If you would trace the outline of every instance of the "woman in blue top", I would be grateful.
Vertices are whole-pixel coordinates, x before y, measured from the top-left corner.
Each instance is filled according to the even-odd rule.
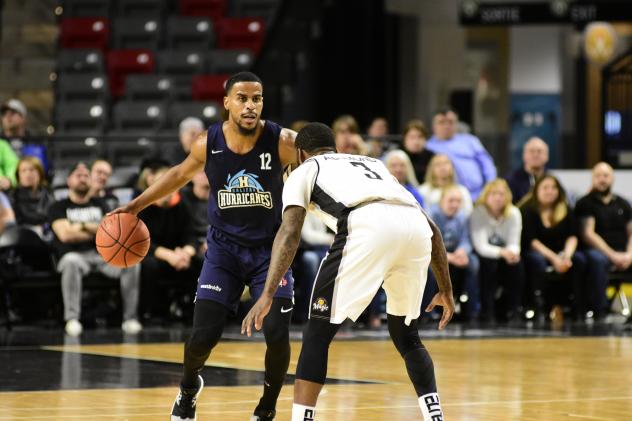
[[[403,150],[394,150],[387,153],[384,158],[385,164],[389,171],[415,198],[422,207],[424,206],[423,198],[418,191],[419,183],[416,177],[414,169],[409,157]]]

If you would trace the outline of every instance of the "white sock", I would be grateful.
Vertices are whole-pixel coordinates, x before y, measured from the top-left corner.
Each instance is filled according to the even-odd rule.
[[[424,421],[443,421],[444,419],[443,414],[440,403],[439,396],[437,393],[429,393],[418,398],[419,403],[422,413]]]
[[[315,421],[315,407],[302,405],[294,403],[292,409],[292,421]]]

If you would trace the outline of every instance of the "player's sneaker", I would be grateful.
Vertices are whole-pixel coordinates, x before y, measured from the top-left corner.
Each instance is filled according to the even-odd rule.
[[[82,332],[83,328],[81,323],[76,319],[70,319],[72,320],[68,320],[65,326],[65,332],[70,336],[74,337],[79,336]]]
[[[253,415],[251,416],[250,421],[273,421],[276,414],[276,410],[263,410],[257,409],[259,410],[255,410]]]
[[[125,334],[134,335],[135,335],[142,331],[143,327],[141,323],[136,319],[128,319],[122,323],[122,329]]]
[[[197,399],[203,388],[204,384],[202,377],[198,376],[200,383],[199,388],[187,389],[180,387],[180,391],[173,405],[171,416],[171,421],[197,421],[196,412],[196,407]]]

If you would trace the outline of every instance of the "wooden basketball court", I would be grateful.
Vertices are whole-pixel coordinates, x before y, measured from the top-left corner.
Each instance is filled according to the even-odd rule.
[[[472,339],[430,339],[424,341],[433,356],[446,420],[632,420],[632,337],[541,338]],[[126,343],[105,345],[72,345],[0,348],[4,365],[11,367],[10,374],[1,380],[0,420],[120,420],[135,421],[166,420],[175,396],[182,351],[182,343]],[[408,381],[403,363],[389,340],[335,340],[331,350],[328,376],[334,383],[326,386],[319,402],[319,420],[353,421],[422,419],[414,392]],[[259,341],[227,341],[220,344],[212,355],[204,374],[207,384],[198,402],[198,420],[247,420],[258,400],[265,345]],[[291,418],[292,387],[289,383],[283,390],[279,401],[277,420],[283,421]],[[300,348],[300,342],[293,342],[290,373],[294,373]],[[32,358],[31,363],[17,361],[25,357]],[[114,365],[103,365],[108,361],[116,361]]]

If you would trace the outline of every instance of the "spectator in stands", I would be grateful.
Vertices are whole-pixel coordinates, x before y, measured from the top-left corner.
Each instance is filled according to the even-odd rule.
[[[158,170],[164,167],[167,167],[171,165],[167,160],[160,157],[152,156],[143,160],[140,165],[140,173],[137,180],[135,187],[134,198],[143,191],[152,183],[157,171]]]
[[[386,137],[388,134],[389,126],[385,117],[375,117],[373,120],[367,130],[368,138],[366,142],[367,146],[367,155],[376,158],[380,158],[382,155],[387,141]]]
[[[15,178],[15,174],[19,158],[13,150],[8,142],[0,138],[0,191],[6,191],[15,185],[16,180]]]
[[[201,171],[193,177],[191,183],[181,190],[181,195],[183,202],[187,208],[191,221],[192,228],[196,241],[196,253],[198,257],[203,258],[207,248],[206,237],[209,226],[207,213],[208,211],[208,200],[210,192],[210,186],[205,172]]]
[[[350,115],[342,115],[335,120],[332,126],[332,129],[335,135],[336,147],[339,153],[366,155],[368,148],[359,133],[359,127],[357,121]]]
[[[467,188],[473,200],[477,199],[484,185],[496,178],[496,170],[493,160],[478,138],[470,134],[457,132],[458,115],[452,109],[447,108],[436,111],[433,118],[433,134],[426,147],[436,153],[446,154],[452,162],[459,182]]]
[[[577,311],[577,316],[583,312],[582,289],[585,279],[586,257],[580,252],[576,251],[578,243],[574,214],[568,205],[565,192],[558,179],[551,175],[545,175],[536,181],[532,192],[527,195],[521,208],[523,222],[522,237],[522,250],[526,270],[529,299],[535,307],[537,313],[541,315],[555,304],[553,314],[562,315],[559,304],[565,304],[572,293],[575,298],[574,307]],[[551,289],[551,285],[545,285],[546,273],[549,267],[564,280],[564,287],[558,292]]]
[[[546,165],[548,161],[549,155],[548,145],[541,139],[537,137],[531,137],[525,144],[523,148],[523,166],[509,174],[506,178],[512,192],[513,203],[519,203],[522,198],[531,190],[537,180],[545,174],[546,169]]]
[[[589,194],[580,199],[576,205],[576,215],[580,222],[580,235],[588,260],[587,279],[589,283],[587,294],[590,299],[589,304],[597,320],[605,316],[607,309],[606,289],[608,284],[608,274],[609,270],[620,271],[630,271],[632,264],[632,209],[627,201],[611,191],[614,179],[612,166],[604,162],[600,162],[593,167],[592,174],[592,188]]]
[[[164,197],[154,204],[145,209],[137,215],[146,223],[151,237],[151,245],[147,255],[142,262],[142,298],[143,316],[146,320],[164,313],[168,305],[171,317],[178,318],[192,314],[192,304],[196,289],[197,278],[201,267],[201,260],[196,257],[196,240],[191,223],[191,216],[187,208],[182,201],[178,192]],[[163,167],[156,170],[149,179],[143,181],[147,188],[168,171],[169,167]],[[169,297],[162,289],[155,287],[158,281],[166,281],[172,289]]]
[[[389,171],[415,198],[420,205],[424,207],[424,202],[423,198],[418,191],[419,183],[417,179],[411,162],[406,153],[400,150],[392,150],[386,154],[384,159],[386,167]]]
[[[142,325],[136,320],[140,280],[140,269],[138,265],[124,269],[119,269],[104,262],[97,252],[95,246],[95,235],[100,222],[107,210],[101,199],[90,197],[90,173],[86,164],[79,162],[71,168],[67,181],[69,192],[68,198],[54,203],[50,209],[50,219],[52,230],[55,235],[54,246],[60,259],[57,268],[61,275],[62,292],[64,304],[64,318],[66,322],[65,330],[68,335],[75,336],[81,334],[83,328],[80,322],[82,287],[82,280],[88,274],[98,272],[110,278],[120,278],[121,292],[123,303],[123,320],[122,328],[125,333],[135,334],[142,330]]]
[[[451,277],[454,288],[455,300],[461,303],[461,314],[466,321],[477,317],[480,310],[480,297],[478,281],[479,265],[479,260],[472,248],[469,232],[469,219],[462,211],[462,192],[459,186],[452,184],[443,189],[439,205],[433,205],[429,210],[429,214],[440,230],[445,244]],[[437,290],[436,282],[433,273],[429,270],[429,280],[427,284],[428,291],[424,296],[433,297]]]
[[[90,192],[90,196],[102,199],[106,204],[108,211],[115,209],[119,206],[119,200],[113,193],[111,189],[106,188],[108,181],[112,174],[112,166],[106,159],[98,159],[93,161],[90,167],[91,185]]]
[[[453,165],[447,155],[440,154],[434,156],[429,162],[425,177],[425,182],[420,186],[419,191],[423,198],[427,208],[438,205],[444,189],[450,186],[455,185],[460,189],[462,199],[461,210],[467,217],[471,214],[473,206],[471,197],[469,192],[465,186],[456,183],[456,179]]]
[[[42,164],[38,158],[29,156],[24,157],[19,160],[16,173],[17,183],[17,187],[10,192],[11,201],[15,214],[17,223],[21,225],[29,226],[45,239],[49,239],[49,220],[48,213],[51,206],[54,202],[54,197],[49,189]]]
[[[408,155],[413,165],[418,180],[424,180],[427,171],[427,167],[434,153],[426,148],[428,135],[428,132],[424,124],[421,120],[416,119],[408,121],[404,130],[402,143],[404,152]]]
[[[17,99],[10,99],[0,106],[1,121],[2,129],[0,132],[0,137],[8,140],[16,151],[20,150],[25,140],[28,136],[28,132],[26,128],[27,118],[27,109],[23,102]]]
[[[175,150],[172,156],[167,157],[173,164],[177,164],[183,161],[188,155],[191,149],[192,142],[205,130],[202,120],[196,117],[187,117],[180,122],[179,127],[179,135],[180,147]]]
[[[0,234],[3,233],[7,226],[13,225],[15,222],[15,216],[13,211],[8,197],[4,193],[0,192]]]
[[[486,184],[473,210],[470,223],[471,237],[474,249],[480,258],[480,273],[482,305],[481,320],[491,320],[495,315],[495,298],[498,287],[502,286],[503,296],[505,304],[499,315],[503,318],[511,319],[516,316],[522,296],[524,276],[520,258],[522,221],[520,211],[511,203],[511,192],[505,180],[497,179]]]

